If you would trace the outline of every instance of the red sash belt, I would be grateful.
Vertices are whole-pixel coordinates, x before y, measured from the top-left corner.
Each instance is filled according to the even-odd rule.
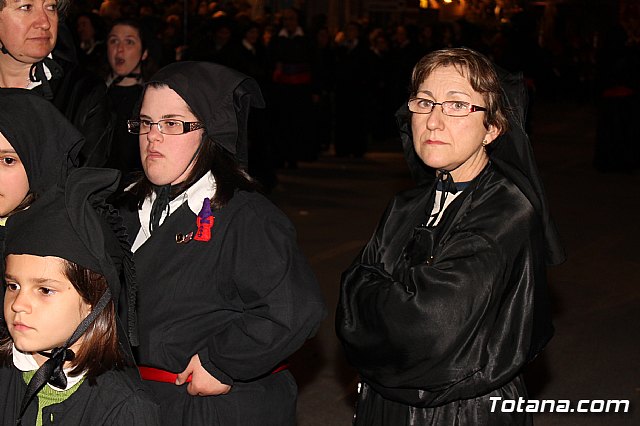
[[[173,373],[168,371],[151,367],[143,366],[138,366],[138,369],[143,380],[147,380],[170,383],[175,383],[178,375],[177,373]],[[285,370],[289,367],[288,363],[282,363],[268,374],[274,374]],[[189,375],[186,382],[191,382],[193,376]]]

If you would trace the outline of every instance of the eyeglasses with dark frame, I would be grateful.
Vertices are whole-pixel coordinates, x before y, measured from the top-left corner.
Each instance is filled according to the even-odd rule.
[[[188,133],[199,129],[204,128],[204,124],[200,122],[187,122],[175,119],[164,119],[154,122],[144,119],[131,119],[127,121],[129,134],[143,135],[149,133],[153,125],[156,125],[159,132],[166,135],[178,135]]]
[[[413,98],[408,101],[408,107],[411,112],[419,114],[429,114],[432,112],[436,105],[440,105],[444,114],[448,116],[459,117],[463,117],[468,116],[471,112],[487,111],[487,108],[475,105],[462,101],[450,101],[436,102],[432,100],[423,98]]]

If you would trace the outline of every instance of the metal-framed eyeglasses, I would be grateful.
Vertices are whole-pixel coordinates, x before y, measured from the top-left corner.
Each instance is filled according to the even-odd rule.
[[[413,98],[408,101],[408,107],[411,112],[419,114],[428,114],[432,112],[436,105],[440,105],[444,114],[448,116],[459,117],[463,117],[468,116],[471,112],[488,111],[485,107],[470,104],[470,103],[462,101],[450,101],[436,102],[432,100],[423,98]]]
[[[151,120],[143,119],[131,119],[127,121],[128,128],[128,132],[132,134],[141,135],[148,134],[151,130],[152,126],[156,125],[159,132],[166,135],[178,135],[188,133],[199,129],[204,128],[204,124],[199,122],[187,122],[175,119],[162,119],[157,122],[152,122]]]

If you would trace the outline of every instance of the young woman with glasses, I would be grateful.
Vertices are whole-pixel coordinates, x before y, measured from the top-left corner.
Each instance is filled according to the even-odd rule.
[[[314,334],[325,312],[317,281],[295,242],[295,230],[283,213],[256,191],[253,181],[245,171],[247,163],[247,125],[250,108],[265,106],[256,81],[221,65],[202,62],[177,62],[162,69],[146,83],[138,118],[129,121],[129,131],[138,135],[144,176],[125,192],[119,204],[132,239],[138,286],[140,345],[137,352],[140,371],[162,407],[162,418],[165,425],[294,425],[297,389],[295,381],[286,366],[286,359]]]

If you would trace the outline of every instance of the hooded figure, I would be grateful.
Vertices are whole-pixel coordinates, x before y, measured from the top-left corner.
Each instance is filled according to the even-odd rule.
[[[53,418],[65,425],[82,424],[157,424],[157,407],[148,396],[132,366],[134,362],[129,343],[137,340],[135,321],[135,272],[126,233],[118,213],[104,201],[117,187],[119,174],[116,170],[81,168],[72,171],[66,180],[48,190],[26,210],[8,218],[5,254],[7,260],[7,291],[4,310],[9,334],[3,333],[0,350],[4,367],[0,371],[3,396],[0,411],[2,419],[34,424],[36,418]],[[41,348],[44,331],[41,311],[47,308],[33,299],[28,274],[12,265],[9,259],[17,258],[28,259],[61,259],[82,272],[80,276],[91,276],[89,283],[76,276],[67,274],[69,281],[90,306],[87,314],[60,346]],[[129,320],[126,328],[121,325],[117,316],[117,305],[122,293],[122,300],[128,301]],[[45,293],[49,297],[48,304],[59,304],[67,289],[54,287]],[[47,359],[43,364],[34,364],[34,353],[23,350],[30,344],[35,345],[37,353]],[[24,326],[19,324],[27,324],[34,328],[28,340],[21,339]],[[46,279],[39,285],[47,286],[51,271],[46,267],[39,277]],[[69,326],[63,323],[53,323],[54,327],[61,329]],[[56,305],[57,309],[64,310],[64,305]],[[60,316],[50,320],[60,322]]]
[[[491,400],[527,398],[521,370],[541,352],[553,334],[546,279],[546,264],[562,263],[565,256],[552,220],[527,135],[523,128],[526,100],[522,78],[498,72],[488,59],[475,51],[460,48],[435,51],[423,57],[413,70],[411,100],[397,112],[404,153],[418,187],[398,194],[389,205],[375,234],[343,276],[336,318],[336,329],[350,363],[359,370],[361,382],[356,412],[355,425],[409,424],[414,425],[466,424],[473,425],[530,425],[530,414],[491,410]]]
[[[12,214],[26,207],[47,189],[66,177],[69,169],[78,165],[78,156],[85,139],[62,115],[52,104],[33,92],[24,89],[2,88],[0,92],[0,133],[6,139],[17,155],[25,170],[28,182],[27,194],[19,194],[16,203],[10,206],[3,206],[3,210],[9,210],[0,216]],[[5,230],[4,223],[5,218],[0,217],[0,272],[3,272],[2,266],[4,261],[3,251]],[[6,200],[9,193],[22,190],[3,184],[0,188],[0,193]],[[4,298],[2,292],[0,299]]]
[[[25,89],[3,88],[0,91],[0,131],[13,147],[24,165],[28,178],[30,191],[39,194],[66,176],[68,169],[78,165],[78,155],[84,143],[84,137],[52,104],[33,92]]]
[[[294,379],[286,367],[286,359],[314,334],[325,313],[324,304],[314,275],[296,244],[295,230],[285,215],[255,189],[254,183],[243,168],[247,163],[247,127],[250,107],[265,105],[255,80],[233,70],[213,63],[181,62],[164,67],[146,83],[138,119],[129,120],[129,130],[138,135],[144,176],[123,194],[121,211],[132,239],[137,272],[139,335],[138,361],[141,374],[159,401],[163,411],[161,417],[167,425],[212,425],[255,424],[279,426],[294,425],[297,389]]]
[[[113,124],[106,93],[106,85],[100,78],[79,66],[72,34],[61,18],[70,2],[66,0],[57,1],[53,10],[48,2],[36,2],[30,5],[30,13],[26,13],[10,1],[0,0],[0,86],[7,87],[27,88],[47,99],[83,134],[86,140],[80,155],[81,165],[96,166],[104,166],[109,152],[113,128]],[[27,43],[27,39],[32,36],[34,30],[41,38],[39,43]],[[25,32],[24,28],[30,28],[30,32]]]

